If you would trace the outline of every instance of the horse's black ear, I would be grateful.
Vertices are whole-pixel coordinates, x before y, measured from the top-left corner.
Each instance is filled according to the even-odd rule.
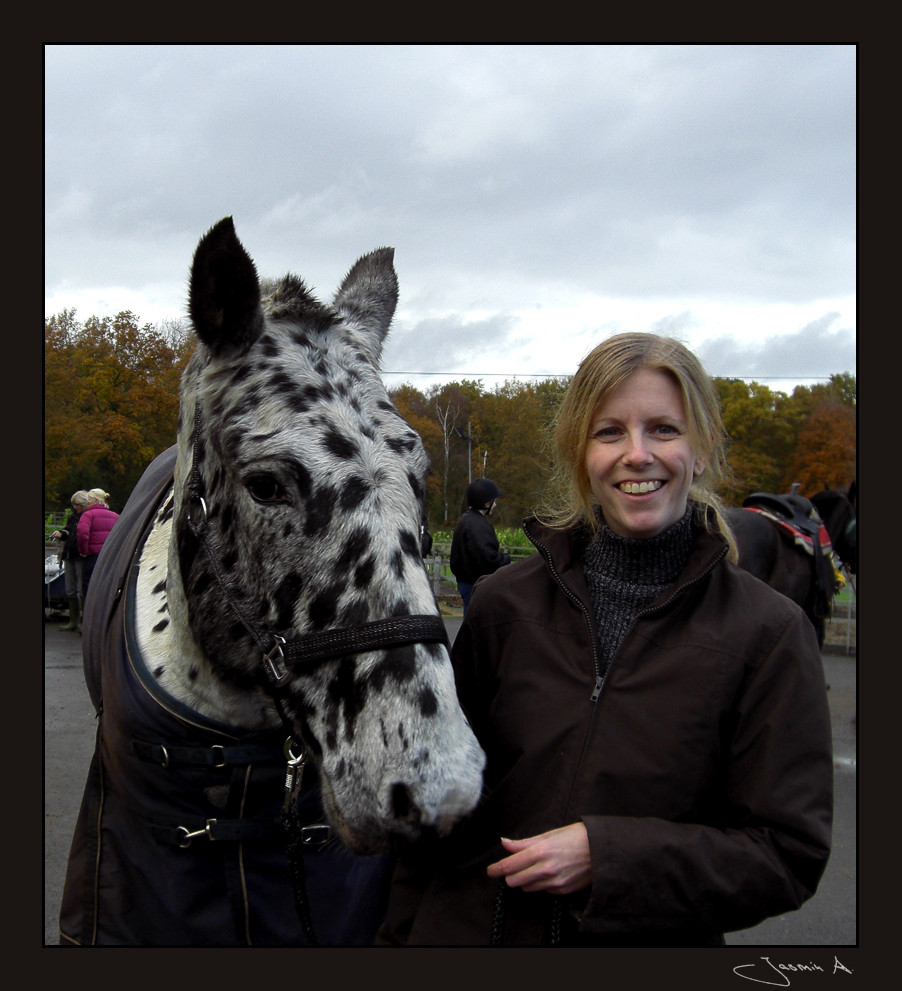
[[[200,241],[195,251],[190,278],[190,314],[197,336],[214,353],[244,352],[257,339],[263,327],[263,317],[260,305],[260,287],[256,267],[236,236],[232,217],[226,217],[213,226]]]

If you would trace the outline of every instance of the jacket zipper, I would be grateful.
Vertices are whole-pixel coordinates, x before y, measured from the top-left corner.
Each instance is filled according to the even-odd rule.
[[[699,574],[673,589],[670,595],[657,606],[640,611],[628,628],[618,649],[609,664],[605,675],[601,675],[597,642],[588,608],[579,597],[563,580],[556,570],[550,552],[547,547],[529,534],[524,523],[523,528],[530,540],[541,553],[554,579],[569,599],[579,607],[586,621],[592,647],[595,681],[590,698],[592,707],[586,727],[581,751],[570,784],[565,807],[568,811],[572,805],[573,792],[580,773],[591,732],[591,727],[598,711],[597,706],[608,677],[622,651],[625,643],[637,621],[640,617],[663,609],[685,590],[705,577],[726,555],[728,551],[726,546]]]
[[[556,571],[550,552],[547,547],[527,532],[524,526],[528,538],[541,553],[553,577],[570,600],[579,608],[583,615],[590,635],[595,682],[589,701],[595,703],[600,695],[605,678],[600,671],[600,659],[598,653],[597,639],[594,634],[591,619],[587,608],[581,599],[573,592]]]
[[[595,680],[590,700],[593,704],[597,702],[607,681],[607,675],[613,667],[634,626],[640,617],[662,610],[684,591],[705,577],[726,555],[728,551],[726,545],[709,564],[697,575],[673,589],[666,599],[658,605],[641,610],[634,618],[626,632],[617,651],[608,666],[606,674],[601,674],[596,638],[588,609],[580,598],[564,581],[556,570],[551,554],[547,547],[529,533],[524,525],[523,529],[529,539],[541,552],[554,579],[570,600],[578,606],[586,622],[592,646],[593,663]]]

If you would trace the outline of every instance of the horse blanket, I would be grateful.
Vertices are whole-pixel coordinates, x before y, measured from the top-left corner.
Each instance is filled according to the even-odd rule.
[[[60,916],[61,945],[309,945],[292,895],[287,833],[280,816],[286,770],[285,731],[256,734],[206,718],[160,690],[142,658],[135,634],[135,593],[139,553],[156,513],[171,485],[176,453],[174,446],[153,462],[132,495],[100,555],[85,607],[84,658],[86,683],[97,714],[96,744],[72,844]],[[325,833],[315,768],[306,766],[297,808],[302,822],[309,825],[302,852],[306,892],[316,940],[321,945],[370,945],[384,916],[391,865],[389,857],[356,857],[335,841],[317,842]]]

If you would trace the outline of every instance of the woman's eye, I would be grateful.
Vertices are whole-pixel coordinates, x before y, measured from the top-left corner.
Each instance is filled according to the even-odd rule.
[[[249,493],[256,501],[266,504],[285,502],[289,499],[286,491],[275,477],[271,475],[262,474],[252,476],[246,479],[244,483]]]

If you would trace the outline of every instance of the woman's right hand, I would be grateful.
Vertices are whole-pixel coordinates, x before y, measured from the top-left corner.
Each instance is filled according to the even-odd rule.
[[[566,895],[589,886],[592,880],[590,847],[586,828],[582,821],[521,840],[501,838],[502,846],[510,855],[488,866],[488,877],[505,878],[509,887],[520,887],[526,892],[545,891],[558,895]]]

